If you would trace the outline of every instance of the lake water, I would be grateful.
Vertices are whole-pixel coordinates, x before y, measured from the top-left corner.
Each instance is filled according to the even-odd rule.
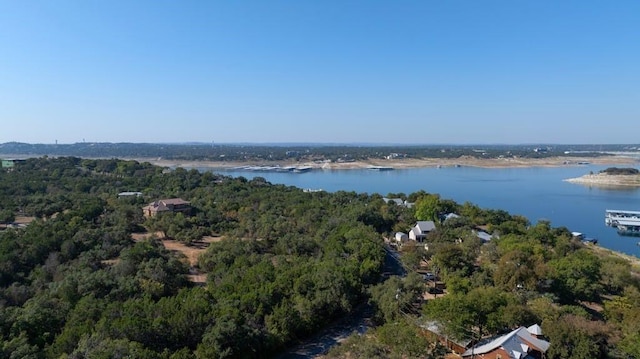
[[[402,169],[388,171],[356,170],[315,170],[304,173],[257,172],[234,170],[215,171],[225,175],[251,178],[259,176],[274,184],[284,184],[306,189],[321,189],[332,192],[339,190],[382,194],[402,192],[408,194],[422,190],[431,193],[438,193],[443,198],[452,199],[459,203],[470,202],[484,208],[502,209],[511,213],[526,216],[533,224],[541,219],[550,220],[553,226],[565,226],[571,231],[583,232],[587,237],[597,238],[600,246],[640,257],[640,238],[619,236],[615,230],[604,225],[604,209],[640,210],[640,189],[605,189],[568,183],[562,180],[602,170],[607,166],[586,165],[577,167],[484,169],[485,168],[461,167]]]

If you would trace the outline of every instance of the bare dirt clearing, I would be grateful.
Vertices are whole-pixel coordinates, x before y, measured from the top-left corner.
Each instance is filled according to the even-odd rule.
[[[190,268],[189,267],[190,274],[187,276],[191,282],[202,284],[206,283],[206,274],[200,273],[197,269],[198,258],[209,246],[212,243],[221,241],[224,237],[216,236],[205,236],[200,240],[194,241],[189,244],[171,239],[163,238],[161,232],[151,233],[136,233],[132,234],[133,241],[141,241],[149,238],[153,236],[160,238],[162,243],[166,249],[174,252],[178,252],[184,255]]]

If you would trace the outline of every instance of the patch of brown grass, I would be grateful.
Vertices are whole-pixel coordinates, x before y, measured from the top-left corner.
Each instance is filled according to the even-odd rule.
[[[21,224],[26,224],[24,225],[31,223],[34,219],[35,221],[35,217],[21,216],[16,216],[14,220],[14,223]]]
[[[216,237],[206,236],[200,240],[192,242],[188,244],[183,242],[178,241],[169,239],[163,239],[162,242],[166,249],[179,252],[185,255],[188,260],[190,266],[194,266],[197,264],[198,258],[208,247],[212,243],[217,242],[222,240],[222,237]]]
[[[155,235],[158,238],[162,238],[161,242],[167,250],[181,253],[185,258],[190,267],[190,274],[187,276],[190,281],[194,283],[202,284],[206,283],[206,274],[198,272],[195,267],[197,264],[199,256],[208,248],[210,244],[221,241],[224,238],[220,236],[205,236],[199,240],[188,243],[178,241],[173,239],[163,238],[161,232],[151,233],[146,232],[144,233],[136,233],[132,234],[132,238],[135,242],[145,240]]]
[[[102,260],[101,263],[105,265],[109,265],[109,266],[117,264],[120,260],[120,258],[114,258],[116,259]]]

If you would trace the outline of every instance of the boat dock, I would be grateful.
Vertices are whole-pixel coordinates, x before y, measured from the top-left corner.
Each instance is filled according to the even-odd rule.
[[[377,166],[371,165],[366,168],[370,170],[381,171],[390,171],[394,169],[393,167],[381,166]]]
[[[640,211],[616,210],[605,210],[605,223],[606,225],[617,229],[618,234],[628,236],[640,236]]]
[[[311,166],[283,166],[285,167],[277,166],[255,165],[247,165],[245,166],[234,167],[233,170],[245,171],[266,172],[274,172],[297,173],[304,173],[312,170],[314,168]]]

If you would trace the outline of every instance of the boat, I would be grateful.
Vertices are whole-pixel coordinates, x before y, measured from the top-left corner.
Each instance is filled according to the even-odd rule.
[[[628,236],[640,236],[640,226],[619,225],[617,228],[617,232],[619,235]]]
[[[586,236],[582,233],[578,232],[571,232],[573,238],[579,240],[584,243],[596,244],[598,243],[598,239],[589,237],[584,237]]]

